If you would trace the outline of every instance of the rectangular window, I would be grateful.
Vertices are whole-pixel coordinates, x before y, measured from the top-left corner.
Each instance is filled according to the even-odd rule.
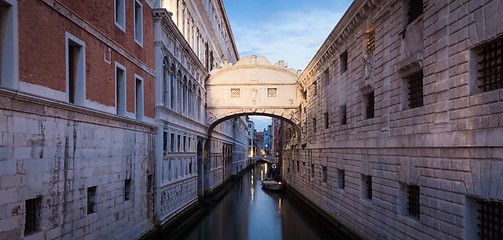
[[[343,52],[340,56],[340,74],[345,73],[343,72],[347,71],[348,65],[348,55],[347,50]]]
[[[411,185],[407,186],[407,208],[409,215],[418,218],[420,217],[420,187],[416,185]]]
[[[136,119],[141,120],[143,119],[144,113],[144,95],[143,78],[139,77],[140,76],[135,75],[135,104],[136,110],[135,108],[136,115]]]
[[[25,224],[24,235],[26,236],[33,233],[40,231],[41,219],[42,198],[41,197],[37,197],[37,198],[26,200],[25,205],[26,210],[25,217]]]
[[[312,86],[313,94],[311,95],[316,96],[317,94],[317,88],[318,84],[317,86],[317,81],[314,81]]]
[[[115,0],[115,5],[114,9],[115,25],[119,27],[121,30],[125,32],[126,27],[125,14],[125,0]]]
[[[328,86],[330,81],[328,80],[330,80],[329,77],[329,70],[328,68],[324,71],[323,76],[323,81],[326,87],[327,86]]]
[[[297,172],[301,171],[300,170],[300,163],[301,162],[297,161]]]
[[[325,129],[328,129],[329,127],[329,114],[330,113],[326,112],[324,114],[324,125]]]
[[[423,12],[423,1],[421,0],[410,0],[408,1],[407,16],[407,25],[411,23],[420,16]]]
[[[481,46],[476,48],[475,52],[476,56],[475,58],[477,67],[476,68],[475,74],[477,77],[476,81],[478,86],[476,93],[481,92],[487,92],[503,88],[503,36],[496,39]]]
[[[277,88],[267,88],[267,96],[270,97],[277,97]]]
[[[134,31],[135,41],[141,46],[143,46],[143,13],[142,4],[137,0],[134,3],[135,6],[134,11]]]
[[[152,174],[149,174],[147,177],[147,193],[152,193],[153,191],[153,178]]]
[[[313,118],[313,132],[316,132],[316,118]]]
[[[85,96],[85,43],[74,36],[66,32],[66,40],[67,64],[66,68],[67,72],[67,93],[69,102],[75,104],[82,105],[84,104]]]
[[[470,198],[469,202],[473,204],[468,204],[473,210],[473,216],[469,216],[467,220],[472,220],[468,222],[467,229],[473,229],[471,232],[472,237],[467,239],[476,239],[478,234],[478,239],[501,239],[503,235],[503,202],[489,201],[477,198]],[[476,235],[474,234],[476,231]]]
[[[116,62],[116,113],[119,115],[125,116],[126,112],[126,70],[123,66]]]
[[[240,89],[238,88],[231,88],[231,98],[239,98],[240,96]]]
[[[168,144],[168,134],[165,130],[163,133],[163,148],[164,154],[166,154],[168,149],[167,150]]]
[[[314,178],[315,176],[315,165],[313,164],[311,164],[311,177]]]
[[[374,118],[374,108],[375,104],[374,95],[374,91],[370,91],[372,92],[367,93],[364,98],[365,102],[365,118],[367,119]]]
[[[346,104],[339,106],[339,125],[346,125],[347,123],[347,109]]]
[[[187,146],[186,148],[187,143],[187,139],[185,135],[183,138],[183,152],[186,152],[187,150]]]
[[[362,195],[363,198],[369,200],[371,200],[373,195],[372,194],[372,176],[366,175],[362,175],[361,177]]]
[[[370,31],[367,32],[367,47],[366,51],[367,55],[369,55],[373,53],[375,49],[375,29],[372,27]]]
[[[180,152],[181,152],[182,149],[181,146],[182,148],[181,144],[182,144],[181,140],[181,136],[179,135],[177,135],[178,144],[177,147],[177,151]]]
[[[173,133],[171,134],[170,143],[170,152],[174,152],[175,150],[175,137]]]
[[[327,182],[327,168],[326,166],[322,166],[322,182]]]
[[[407,107],[411,109],[412,108],[420,107],[423,106],[423,73],[424,72],[420,71],[410,75],[405,79],[405,83],[407,94]]]
[[[124,183],[124,201],[126,201],[130,200],[131,196],[131,179],[126,179]]]
[[[344,189],[345,187],[345,170],[338,169],[337,176],[337,187],[340,189]]]
[[[87,188],[87,214],[91,214],[96,212],[96,186],[92,187]]]
[[[18,90],[19,74],[19,61],[17,56],[19,56],[18,37],[18,15],[17,0],[0,0],[0,72],[0,86],[6,87]]]

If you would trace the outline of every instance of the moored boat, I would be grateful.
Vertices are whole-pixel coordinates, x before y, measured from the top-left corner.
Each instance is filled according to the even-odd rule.
[[[266,179],[262,181],[262,187],[268,190],[277,191],[279,191],[284,190],[285,186],[285,184],[281,182],[279,182],[273,179]]]

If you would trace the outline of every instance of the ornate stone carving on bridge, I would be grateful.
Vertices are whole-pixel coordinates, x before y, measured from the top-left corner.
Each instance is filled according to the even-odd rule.
[[[209,124],[214,125],[221,121],[236,115],[265,115],[279,117],[296,124],[300,123],[299,105],[300,105],[299,87],[297,82],[300,72],[291,68],[287,68],[287,64],[283,61],[279,61],[274,65],[269,62],[264,56],[244,56],[234,65],[226,62],[222,64],[220,69],[216,69],[211,72],[207,84],[207,90],[209,117]],[[240,97],[235,97],[235,89],[239,89]]]

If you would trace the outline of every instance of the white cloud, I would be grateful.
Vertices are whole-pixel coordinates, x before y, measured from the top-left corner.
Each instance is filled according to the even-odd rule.
[[[267,126],[272,124],[272,119],[271,117],[263,116],[250,116],[249,119],[255,123],[255,129],[258,131],[262,131],[265,129],[263,128],[267,128]]]
[[[235,24],[233,26],[233,30],[240,56],[257,55],[261,55],[265,56],[273,63],[279,60],[285,60],[289,65],[289,67],[303,70],[307,65],[323,42],[342,16],[343,13],[321,10],[315,11],[302,11],[279,12],[274,15],[274,17],[252,25],[242,26]]]

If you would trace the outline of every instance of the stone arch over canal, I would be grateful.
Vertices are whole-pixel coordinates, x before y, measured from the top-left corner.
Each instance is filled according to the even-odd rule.
[[[300,118],[300,103],[302,95],[301,88],[297,81],[301,72],[290,68],[283,61],[279,61],[273,65],[263,56],[247,56],[241,58],[235,65],[225,62],[220,69],[213,70],[206,84],[208,104],[209,135],[215,126],[226,120],[244,115],[258,115],[269,116],[281,119],[291,124],[299,134]]]

